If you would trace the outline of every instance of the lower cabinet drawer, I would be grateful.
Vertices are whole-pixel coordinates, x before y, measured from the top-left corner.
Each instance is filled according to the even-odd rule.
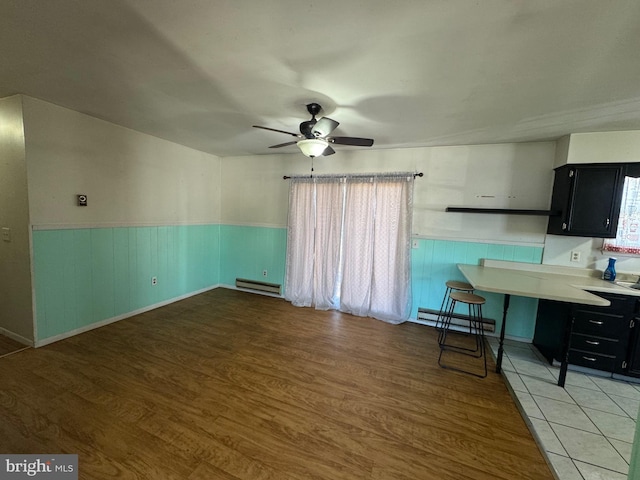
[[[569,351],[569,363],[599,370],[613,372],[615,368],[616,358],[615,356],[605,355],[589,352],[571,349]]]
[[[571,341],[570,348],[572,349],[606,355],[614,356],[618,356],[624,353],[621,349],[621,343],[619,340],[586,335],[574,333],[571,337]]]
[[[628,322],[624,316],[583,310],[580,310],[575,313],[573,328],[573,332],[588,335],[598,336],[608,338],[616,338],[623,335],[628,326]]]

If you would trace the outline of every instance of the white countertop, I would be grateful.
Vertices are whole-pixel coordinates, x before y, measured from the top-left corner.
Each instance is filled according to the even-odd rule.
[[[588,292],[601,292],[640,297],[640,291],[603,280],[599,277],[600,272],[592,270],[515,262],[484,260],[482,265],[473,265],[459,264],[458,267],[468,280],[477,290],[581,304],[607,306],[611,303],[603,298]]]

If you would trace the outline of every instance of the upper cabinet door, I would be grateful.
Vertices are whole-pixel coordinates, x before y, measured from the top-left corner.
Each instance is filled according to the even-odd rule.
[[[554,234],[604,238],[615,238],[621,201],[624,178],[625,164],[587,164],[583,165],[568,165],[561,167],[556,170],[551,210],[558,210],[562,212],[560,216],[550,217],[547,233]]]

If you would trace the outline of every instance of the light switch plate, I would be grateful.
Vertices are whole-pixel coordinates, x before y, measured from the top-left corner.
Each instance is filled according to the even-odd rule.
[[[7,242],[11,242],[11,229],[7,227],[2,227],[1,231],[2,239],[3,241]]]

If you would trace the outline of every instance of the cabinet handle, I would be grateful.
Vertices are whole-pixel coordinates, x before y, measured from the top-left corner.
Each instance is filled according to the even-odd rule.
[[[595,362],[596,360],[596,358],[592,357],[583,356],[582,358],[588,361]]]
[[[609,227],[610,223],[610,219],[608,218],[607,218],[604,223],[605,223],[605,227]]]
[[[603,321],[591,320],[589,320],[590,323],[598,325],[602,325],[603,323]]]
[[[585,340],[585,342],[591,345],[598,345],[601,343],[598,341]]]
[[[562,225],[562,230],[567,230],[567,225],[568,224],[564,223]]]

